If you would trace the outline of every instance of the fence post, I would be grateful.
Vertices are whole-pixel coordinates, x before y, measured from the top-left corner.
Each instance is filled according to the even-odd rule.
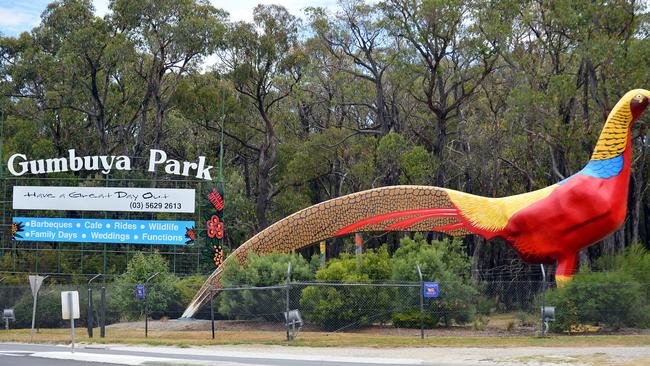
[[[149,281],[161,273],[157,272],[147,278],[145,282],[145,294],[144,298],[145,316],[145,338],[149,337],[148,336],[148,314],[149,316],[147,297],[147,292],[150,292],[146,289]]]
[[[144,303],[145,317],[145,338],[148,338],[148,310],[146,292],[145,293]],[[146,289],[146,287],[144,288]],[[148,290],[144,290],[146,291]]]
[[[286,286],[286,306],[285,319],[286,331],[287,341],[290,341],[289,317],[290,305],[290,290],[291,284],[290,286],[291,276],[291,262],[289,262],[288,265],[287,273]]]
[[[92,293],[92,289],[89,285],[88,288],[88,295],[87,316],[87,330],[88,336],[89,338],[93,338],[93,308]]]
[[[89,338],[93,338],[94,316],[93,311],[94,313],[91,282],[103,274],[98,274],[91,278],[88,282],[88,297],[87,320],[87,330]]]
[[[540,264],[542,275],[542,297],[541,301],[540,318],[540,336],[543,337],[545,336],[544,313],[545,302],[546,280],[546,275],[545,271],[544,264]]]
[[[213,301],[214,299],[214,292],[212,288],[212,283],[210,286],[210,296],[211,294],[210,301],[210,307],[211,321],[211,325],[212,339],[215,339],[215,328],[214,309]]]
[[[424,284],[423,277],[419,264],[416,265],[420,281],[419,291],[420,309],[420,321],[421,339],[424,339]]]
[[[106,307],[105,292],[105,288],[103,285],[100,289],[100,305],[101,309],[100,328],[100,337],[103,338],[105,337],[106,314]]]

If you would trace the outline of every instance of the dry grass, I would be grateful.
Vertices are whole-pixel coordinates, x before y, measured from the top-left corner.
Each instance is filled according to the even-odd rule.
[[[623,360],[609,357],[608,355],[596,353],[596,354],[590,355],[560,356],[529,356],[512,358],[514,359],[511,360],[519,363],[530,364],[528,363],[548,365],[560,364],[564,365],[569,364],[574,364],[598,366],[608,365],[609,366],[646,366],[650,364],[650,358],[645,357],[629,360]]]
[[[589,347],[612,346],[650,346],[650,335],[610,335],[588,336],[555,336],[547,338],[523,337],[433,337],[422,340],[417,337],[409,336],[379,335],[359,333],[343,333],[301,332],[297,339],[288,343],[284,333],[275,331],[217,331],[216,339],[212,340],[210,332],[202,331],[149,331],[149,338],[144,338],[144,331],[135,329],[107,329],[107,337],[103,339],[98,337],[99,331],[95,329],[95,338],[91,339],[87,337],[85,329],[77,329],[77,338],[79,343],[140,344],[180,346],[240,344],[262,344],[325,347],[350,346],[377,347],[381,348],[394,347],[526,347],[530,346],[541,347]],[[65,344],[70,342],[69,329],[41,329],[34,337],[33,342]],[[30,342],[30,330],[21,330],[0,331],[0,342]]]

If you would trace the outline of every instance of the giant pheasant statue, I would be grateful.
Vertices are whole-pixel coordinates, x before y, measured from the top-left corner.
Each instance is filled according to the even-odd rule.
[[[501,237],[517,251],[524,261],[531,263],[558,263],[555,276],[556,282],[561,285],[575,273],[579,251],[604,238],[622,225],[626,215],[631,162],[631,127],[649,104],[650,92],[641,88],[626,93],[610,112],[589,162],[577,173],[551,186],[532,192],[501,198],[482,197],[449,189],[426,186],[391,186],[368,190],[333,199],[304,209],[268,227],[237,248],[210,276],[182,316],[190,317],[209,299],[220,286],[220,276],[227,261],[236,260],[244,264],[248,253],[290,252],[332,237],[365,231],[436,231],[455,236],[477,234],[487,239]]]

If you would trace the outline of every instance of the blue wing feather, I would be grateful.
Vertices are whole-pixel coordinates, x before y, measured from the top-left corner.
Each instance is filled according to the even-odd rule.
[[[605,179],[617,176],[622,171],[624,160],[622,155],[613,158],[602,160],[591,160],[582,170],[558,183],[563,184],[575,176],[580,174],[596,178]]]

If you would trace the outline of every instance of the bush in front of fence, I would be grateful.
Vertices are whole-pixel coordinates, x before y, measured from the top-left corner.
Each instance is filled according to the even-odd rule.
[[[546,297],[546,304],[556,308],[556,320],[551,325],[551,330],[563,332],[578,332],[584,330],[584,325],[595,325],[614,330],[624,327],[642,328],[648,325],[650,306],[646,303],[641,284],[627,273],[615,272],[607,273],[585,272],[576,274],[572,280],[563,287],[549,291]]]
[[[472,321],[476,312],[475,304],[478,292],[473,288],[470,276],[470,259],[464,252],[462,243],[459,239],[434,241],[430,245],[420,234],[416,234],[413,239],[407,237],[400,240],[400,246],[392,257],[393,279],[401,281],[419,281],[419,276],[417,272],[417,264],[421,269],[424,281],[438,281],[440,291],[438,299],[425,299],[425,310],[430,323],[436,326],[441,322],[446,326],[454,324],[465,324]],[[417,323],[408,320],[414,318],[414,312],[408,313],[396,313],[393,317],[393,323],[396,327],[410,325],[416,327],[420,326],[418,313]]]
[[[369,284],[373,282],[385,282],[391,279],[392,267],[389,254],[385,245],[376,250],[369,250],[359,256],[342,255],[341,258],[331,260],[326,267],[319,269],[316,274],[317,281],[327,284],[309,286],[303,289],[300,298],[300,308],[306,320],[326,330],[334,330],[364,327],[376,323],[384,323],[390,320],[393,310],[397,303],[409,299],[400,299],[397,287],[363,286],[349,286],[345,284]]]
[[[135,297],[136,284],[144,284],[147,278],[157,272],[160,273],[150,281],[145,289],[146,301],[150,316],[155,319],[164,316],[168,316],[167,310],[170,304],[173,304],[178,297],[176,286],[178,278],[170,272],[168,264],[164,257],[157,253],[146,255],[142,253],[136,253],[128,263],[126,272],[119,276],[111,286],[111,292],[107,299],[109,306],[117,308],[120,314],[120,320],[137,320],[142,319],[145,313],[145,301]]]
[[[86,326],[87,322],[87,312],[88,294],[86,286],[53,284],[43,286],[39,292],[38,297],[35,327],[50,328],[69,327],[69,320],[62,320],[61,299],[61,291],[79,291],[80,314],[80,318],[74,322],[78,326]],[[15,326],[19,328],[30,328],[32,319],[33,301],[31,290],[27,287],[23,287],[23,294],[17,300],[13,306],[16,317],[16,321]],[[114,302],[107,301],[106,323],[110,324],[118,321],[121,310]],[[99,315],[100,294],[97,288],[93,293],[95,327],[98,325]]]
[[[419,311],[412,311],[410,312],[402,312],[393,314],[392,322],[395,328],[420,328],[421,324],[421,316]],[[422,318],[423,322],[423,326],[426,328],[436,328],[440,321],[440,316],[434,316],[433,312],[428,311],[423,314]]]
[[[62,320],[61,307],[61,297],[60,293],[57,289],[45,288],[39,291],[36,316],[36,326],[47,328],[55,328],[64,326],[69,323]],[[15,310],[16,322],[15,326],[19,328],[27,328],[31,327],[33,303],[33,299],[31,291],[24,293],[15,305],[14,310]]]
[[[297,253],[286,254],[282,253],[274,253],[260,256],[252,252],[248,254],[246,266],[240,266],[237,261],[229,261],[224,269],[221,281],[224,288],[260,287],[260,289],[243,289],[222,291],[217,298],[217,309],[220,314],[231,319],[254,319],[259,318],[274,321],[284,321],[283,313],[286,308],[286,290],[282,288],[267,288],[271,286],[284,285],[286,281],[288,262],[292,263],[291,279],[295,281],[304,281],[313,279],[313,273],[308,262]]]
[[[640,243],[636,243],[626,248],[620,255],[613,255],[603,256],[597,260],[594,265],[595,270],[599,271],[620,272],[627,273],[640,283],[643,289],[644,296],[650,302],[650,252]]]

